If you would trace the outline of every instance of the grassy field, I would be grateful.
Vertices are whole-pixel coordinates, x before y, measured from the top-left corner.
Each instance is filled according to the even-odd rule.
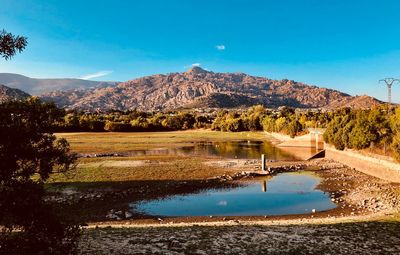
[[[221,169],[204,165],[206,158],[199,156],[193,157],[181,155],[147,155],[143,156],[117,157],[79,158],[76,169],[66,173],[57,173],[52,175],[48,183],[97,182],[127,181],[136,180],[192,180],[205,179],[220,174],[224,173]],[[249,139],[256,140],[266,140],[265,134],[261,132],[242,132],[236,133],[228,132],[200,131],[195,131],[160,132],[116,133],[58,133],[56,137],[65,138],[70,143],[72,152],[83,153],[120,153],[137,150],[149,150],[163,148],[173,148],[192,145],[195,141],[229,141]]]
[[[80,182],[100,182],[129,181],[134,180],[138,181],[147,180],[195,180],[204,179],[224,173],[224,170],[217,168],[204,165],[201,158],[182,157],[164,155],[164,156],[129,157],[123,158],[92,158],[88,159],[84,158],[79,160],[79,163],[76,168],[66,173],[56,173],[50,176],[49,182],[54,183],[61,182],[65,183]]]
[[[71,146],[72,151],[79,153],[115,153],[136,150],[164,148],[174,148],[178,146],[190,145],[194,142],[199,141],[216,141],[239,140],[251,139],[254,140],[266,140],[266,135],[262,132],[221,132],[205,130],[191,130],[189,131],[161,132],[148,132],[126,133],[111,133],[107,132],[95,133],[60,133],[56,134],[58,137],[67,139]]]

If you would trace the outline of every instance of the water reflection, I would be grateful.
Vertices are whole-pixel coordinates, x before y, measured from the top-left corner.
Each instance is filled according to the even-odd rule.
[[[129,152],[130,156],[160,155],[190,155],[213,156],[218,156],[228,158],[245,158],[258,159],[261,154],[265,154],[268,159],[277,160],[291,160],[297,158],[293,155],[282,151],[268,142],[249,140],[245,140],[241,141],[213,142],[193,142],[193,145],[180,147],[171,149],[161,149],[141,150],[137,150]]]
[[[263,180],[262,183],[262,192],[264,192],[264,194],[267,190],[267,184],[266,180]]]
[[[233,216],[262,215],[277,215],[300,214],[310,213],[313,208],[319,211],[327,210],[337,207],[330,199],[329,194],[315,188],[321,180],[310,172],[302,172],[300,173],[283,173],[268,179],[263,180],[260,188],[260,182],[246,182],[244,186],[220,190],[213,189],[197,194],[172,196],[166,199],[149,201],[143,202],[138,205],[132,204],[132,208],[151,215],[172,216],[208,216],[206,215]]]

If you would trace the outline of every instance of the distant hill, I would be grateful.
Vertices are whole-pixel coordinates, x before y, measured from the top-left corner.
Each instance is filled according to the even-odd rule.
[[[245,107],[257,104],[261,104],[267,107],[274,108],[281,106],[288,106],[302,108],[335,108],[345,106],[359,108],[382,103],[376,99],[366,96],[354,97],[336,90],[321,88],[290,80],[272,80],[267,78],[252,76],[242,73],[216,73],[205,70],[199,67],[194,67],[182,73],[159,74],[140,78],[121,83],[115,86],[77,90],[58,91],[47,93],[42,96],[43,100],[54,101],[58,106],[86,110],[127,110],[136,108],[142,110],[152,110],[186,108],[212,108],[217,107],[230,108]]]
[[[115,86],[78,90],[57,91],[44,94],[42,98],[49,101],[54,101],[58,106],[86,110],[127,110],[136,108],[142,110],[174,109],[183,108],[212,108],[216,107],[231,108],[261,104],[267,107],[274,108],[281,106],[288,106],[302,108],[335,108],[345,106],[349,106],[357,108],[362,108],[381,103],[377,99],[365,96],[359,97],[354,97],[336,90],[321,88],[290,80],[276,80],[248,75],[243,73],[216,73],[205,70],[199,67],[194,67],[182,73],[158,74],[140,78],[121,83]]]
[[[40,95],[44,93],[58,90],[79,89],[86,89],[96,87],[102,87],[111,86],[117,84],[114,82],[108,82],[94,81],[78,79],[67,78],[63,79],[42,79],[32,78],[25,76],[17,74],[9,73],[0,73],[0,83],[12,88],[16,88],[27,92],[33,95]]]
[[[30,97],[30,95],[18,89],[14,89],[1,84],[0,85],[0,103],[1,103],[13,100],[21,100]]]

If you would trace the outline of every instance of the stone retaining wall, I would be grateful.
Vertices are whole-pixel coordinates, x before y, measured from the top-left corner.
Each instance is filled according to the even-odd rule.
[[[326,158],[332,159],[339,162],[344,164],[366,174],[380,178],[388,181],[400,183],[400,164],[386,160],[381,159],[364,155],[361,154],[355,151],[349,150],[340,151],[335,149],[333,146],[328,145],[327,144],[325,148],[326,152]]]
[[[379,157],[375,157],[361,154],[361,153],[356,151],[347,149],[343,151],[336,150],[334,147],[326,144],[325,147],[325,157],[336,161],[346,165],[366,174],[382,179],[394,182],[400,183],[400,164],[393,161],[383,159]],[[278,140],[282,143],[295,140],[286,135],[279,134],[275,133],[266,133],[266,135],[274,140],[274,143],[279,144]]]

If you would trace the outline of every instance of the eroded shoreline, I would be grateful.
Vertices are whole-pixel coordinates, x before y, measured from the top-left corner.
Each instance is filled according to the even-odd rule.
[[[334,209],[307,214],[274,216],[215,216],[167,217],[147,215],[139,212],[135,213],[124,208],[124,204],[138,202],[144,199],[157,199],[167,196],[179,194],[187,194],[211,188],[221,188],[234,187],[235,183],[243,179],[258,180],[252,173],[259,173],[257,160],[250,160],[210,159],[204,165],[217,165],[225,174],[212,177],[205,180],[181,181],[172,182],[168,181],[151,183],[146,182],[138,183],[143,189],[132,188],[128,182],[128,188],[120,190],[110,189],[90,189],[82,191],[67,192],[63,191],[64,201],[73,201],[78,204],[84,200],[97,203],[111,198],[117,200],[120,207],[108,209],[101,215],[93,220],[88,219],[88,225],[142,225],[192,223],[250,221],[303,220],[316,218],[335,219],[335,221],[343,217],[350,216],[366,217],[378,213],[389,214],[395,212],[399,206],[399,199],[397,191],[398,185],[363,174],[331,160],[320,159],[308,161],[272,162],[268,164],[278,172],[307,170],[312,171],[322,178],[318,188],[329,193],[332,201],[338,206]]]

